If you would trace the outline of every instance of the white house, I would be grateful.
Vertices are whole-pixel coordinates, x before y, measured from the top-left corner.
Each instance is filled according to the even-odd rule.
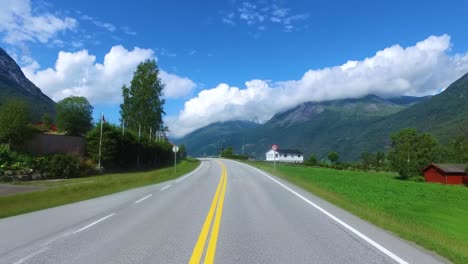
[[[266,154],[266,161],[273,161],[276,159],[277,162],[284,162],[299,163],[303,163],[303,153],[297,150],[287,149],[277,149],[276,152],[272,150],[270,150],[264,154]]]

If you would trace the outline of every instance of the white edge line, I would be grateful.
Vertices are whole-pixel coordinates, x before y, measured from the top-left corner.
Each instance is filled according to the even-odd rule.
[[[191,176],[199,170],[200,170],[204,162],[202,161],[201,163],[196,170],[193,171],[187,175],[183,177],[176,180],[175,182],[177,183]]]
[[[148,195],[136,201],[135,204],[139,203],[151,197],[153,195],[151,194]]]
[[[254,167],[247,165],[251,167],[270,179],[301,199],[315,208],[330,218],[367,242],[400,264],[409,264],[407,262],[396,255],[379,244],[373,240],[352,227],[335,216],[319,206],[285,185],[264,172]]]
[[[45,247],[46,248],[43,248],[35,252],[30,254],[23,258],[13,263],[16,264],[20,264],[28,260],[29,259],[33,258],[35,256],[44,252],[49,248]]]
[[[80,229],[73,232],[73,234],[75,234],[83,231],[99,223],[100,222],[101,222],[113,216],[114,215],[116,214],[114,213],[111,214],[106,216],[86,226]]]
[[[167,185],[169,186],[166,186],[160,190],[162,191],[170,187],[171,187],[171,185]]]

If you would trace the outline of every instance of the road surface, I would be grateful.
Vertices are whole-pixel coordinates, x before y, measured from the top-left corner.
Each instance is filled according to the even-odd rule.
[[[213,263],[422,263],[427,264],[447,261],[364,221],[290,184],[252,167],[231,160],[205,159],[196,171],[175,180],[76,203],[0,220],[0,263]]]

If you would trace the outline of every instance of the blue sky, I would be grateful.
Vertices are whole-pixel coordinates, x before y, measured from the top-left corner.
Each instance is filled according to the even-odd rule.
[[[0,0],[2,7],[0,14],[0,30],[1,44],[20,64],[28,77],[56,101],[69,94],[86,95],[95,107],[96,115],[102,111],[113,122],[119,122],[118,108],[121,82],[128,81],[138,59],[156,57],[159,65],[166,75],[165,81],[172,81],[168,88],[166,108],[168,125],[177,137],[211,122],[238,119],[264,121],[276,112],[286,109],[304,101],[316,101],[359,96],[371,91],[382,96],[434,94],[468,70],[468,36],[466,32],[468,3],[464,1],[204,1],[116,1],[50,1]],[[390,77],[378,79],[366,75],[384,75]],[[110,58],[108,63],[103,63],[106,55]],[[403,65],[414,65],[405,70]]]

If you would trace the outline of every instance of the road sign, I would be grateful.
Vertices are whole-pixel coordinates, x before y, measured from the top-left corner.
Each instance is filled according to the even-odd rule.
[[[278,147],[275,143],[273,146],[272,144],[272,150],[275,151],[279,148]]]
[[[174,145],[172,149],[172,150],[174,153],[174,173],[176,173],[177,159],[177,152],[179,151],[179,147],[175,145]]]

